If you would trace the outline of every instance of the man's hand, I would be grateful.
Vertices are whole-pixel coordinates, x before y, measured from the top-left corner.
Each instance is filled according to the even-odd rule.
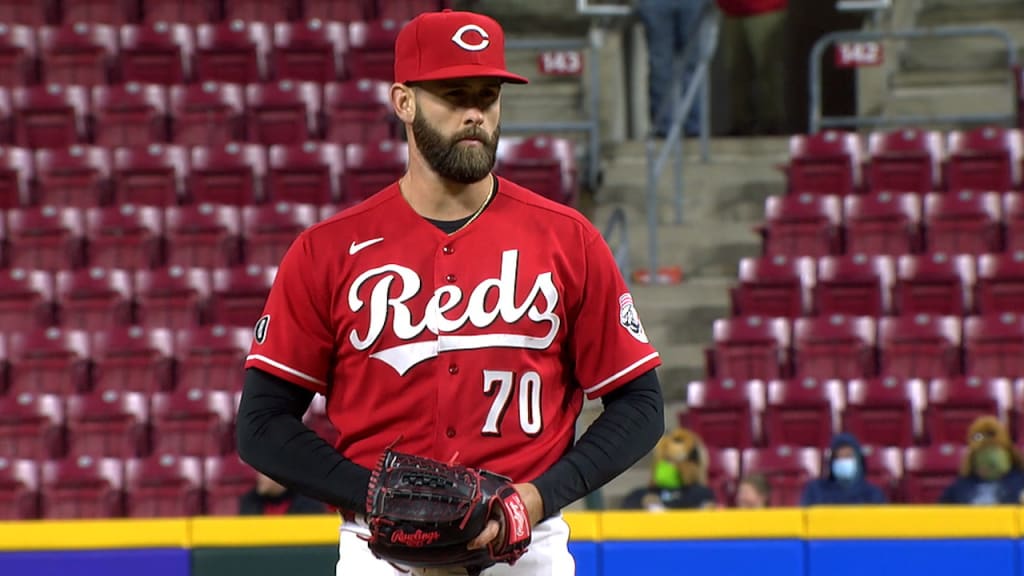
[[[537,525],[543,514],[543,500],[536,487],[531,483],[521,483],[513,486],[519,494],[526,506],[531,528]],[[481,534],[467,546],[471,550],[483,548],[494,542],[504,542],[502,530],[504,526],[503,518],[498,517],[490,520]]]

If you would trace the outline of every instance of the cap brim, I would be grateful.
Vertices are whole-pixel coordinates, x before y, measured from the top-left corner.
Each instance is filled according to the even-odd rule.
[[[481,77],[498,78],[508,83],[519,84],[529,84],[529,79],[498,68],[476,65],[462,65],[438,69],[426,74],[404,80],[403,83]]]

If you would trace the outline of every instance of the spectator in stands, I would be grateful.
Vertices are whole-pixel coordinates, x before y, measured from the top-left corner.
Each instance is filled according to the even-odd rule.
[[[730,133],[735,135],[778,134],[785,130],[784,76],[784,32],[788,0],[716,0],[723,14],[721,44],[725,66],[728,72],[732,127]]]
[[[255,487],[240,497],[239,510],[240,515],[289,515],[320,514],[326,512],[327,508],[319,502],[290,490],[263,474],[258,474]]]
[[[757,509],[769,507],[770,497],[770,485],[765,474],[754,473],[746,476],[739,483],[736,496],[736,507],[743,509]]]
[[[636,8],[645,30],[648,53],[648,79],[649,111],[652,135],[659,138],[665,137],[671,127],[674,105],[673,97],[676,93],[673,83],[677,57],[681,56],[687,44],[697,38],[695,33],[702,14],[712,0],[637,0]],[[700,124],[700,103],[696,99],[683,126],[685,136],[695,136],[699,134]],[[689,85],[696,63],[697,53],[693,52],[693,57],[686,63],[684,77],[681,85],[683,90]]]
[[[1024,475],[1021,454],[1015,447],[1005,426],[996,417],[984,416],[975,420],[969,428],[967,436],[968,450],[961,465],[960,475],[941,495],[939,503],[961,505],[984,505],[1017,504],[1024,502]]]
[[[717,505],[715,494],[707,485],[707,468],[708,458],[706,448],[699,436],[686,428],[678,428],[663,436],[655,448],[650,482],[648,486],[636,489],[625,498],[622,507],[628,509],[642,509],[650,511],[661,511],[667,509],[688,509],[713,507]]]
[[[829,450],[828,467],[822,477],[809,481],[802,492],[801,506],[863,504],[886,504],[886,497],[881,489],[867,481],[865,459],[859,442],[853,435],[844,433],[834,437]]]

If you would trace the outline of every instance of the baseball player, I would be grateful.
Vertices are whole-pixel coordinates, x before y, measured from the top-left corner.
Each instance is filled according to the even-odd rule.
[[[663,401],[655,370],[660,364],[609,249],[598,230],[579,212],[544,198],[492,173],[499,136],[502,87],[528,81],[505,70],[504,33],[496,21],[476,13],[447,10],[423,14],[406,24],[396,40],[391,105],[407,131],[409,162],[404,176],[365,201],[303,231],[283,258],[262,316],[256,323],[238,416],[238,450],[245,462],[282,484],[339,508],[343,517],[337,574],[367,576],[401,575],[406,569],[378,559],[366,548],[364,518],[371,471],[385,449],[393,445],[409,453],[484,469],[511,478],[528,514],[533,541],[515,564],[499,563],[483,571],[483,575],[564,576],[576,573],[568,548],[569,530],[559,510],[611,481],[650,451],[664,430]],[[332,447],[301,422],[315,394],[325,394],[328,416],[340,435]],[[585,397],[602,400],[604,411],[574,444],[576,422]],[[468,547],[485,547],[499,537],[499,523],[493,520]],[[417,569],[413,574],[437,574],[434,569]]]

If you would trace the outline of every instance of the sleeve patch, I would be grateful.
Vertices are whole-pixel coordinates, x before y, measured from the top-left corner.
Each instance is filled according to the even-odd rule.
[[[631,294],[627,292],[623,294],[619,297],[619,320],[622,327],[634,338],[640,342],[645,344],[650,343],[640,320],[639,315],[634,305]]]
[[[268,314],[261,317],[254,326],[254,339],[257,344],[262,344],[265,342],[267,335],[271,316]]]

